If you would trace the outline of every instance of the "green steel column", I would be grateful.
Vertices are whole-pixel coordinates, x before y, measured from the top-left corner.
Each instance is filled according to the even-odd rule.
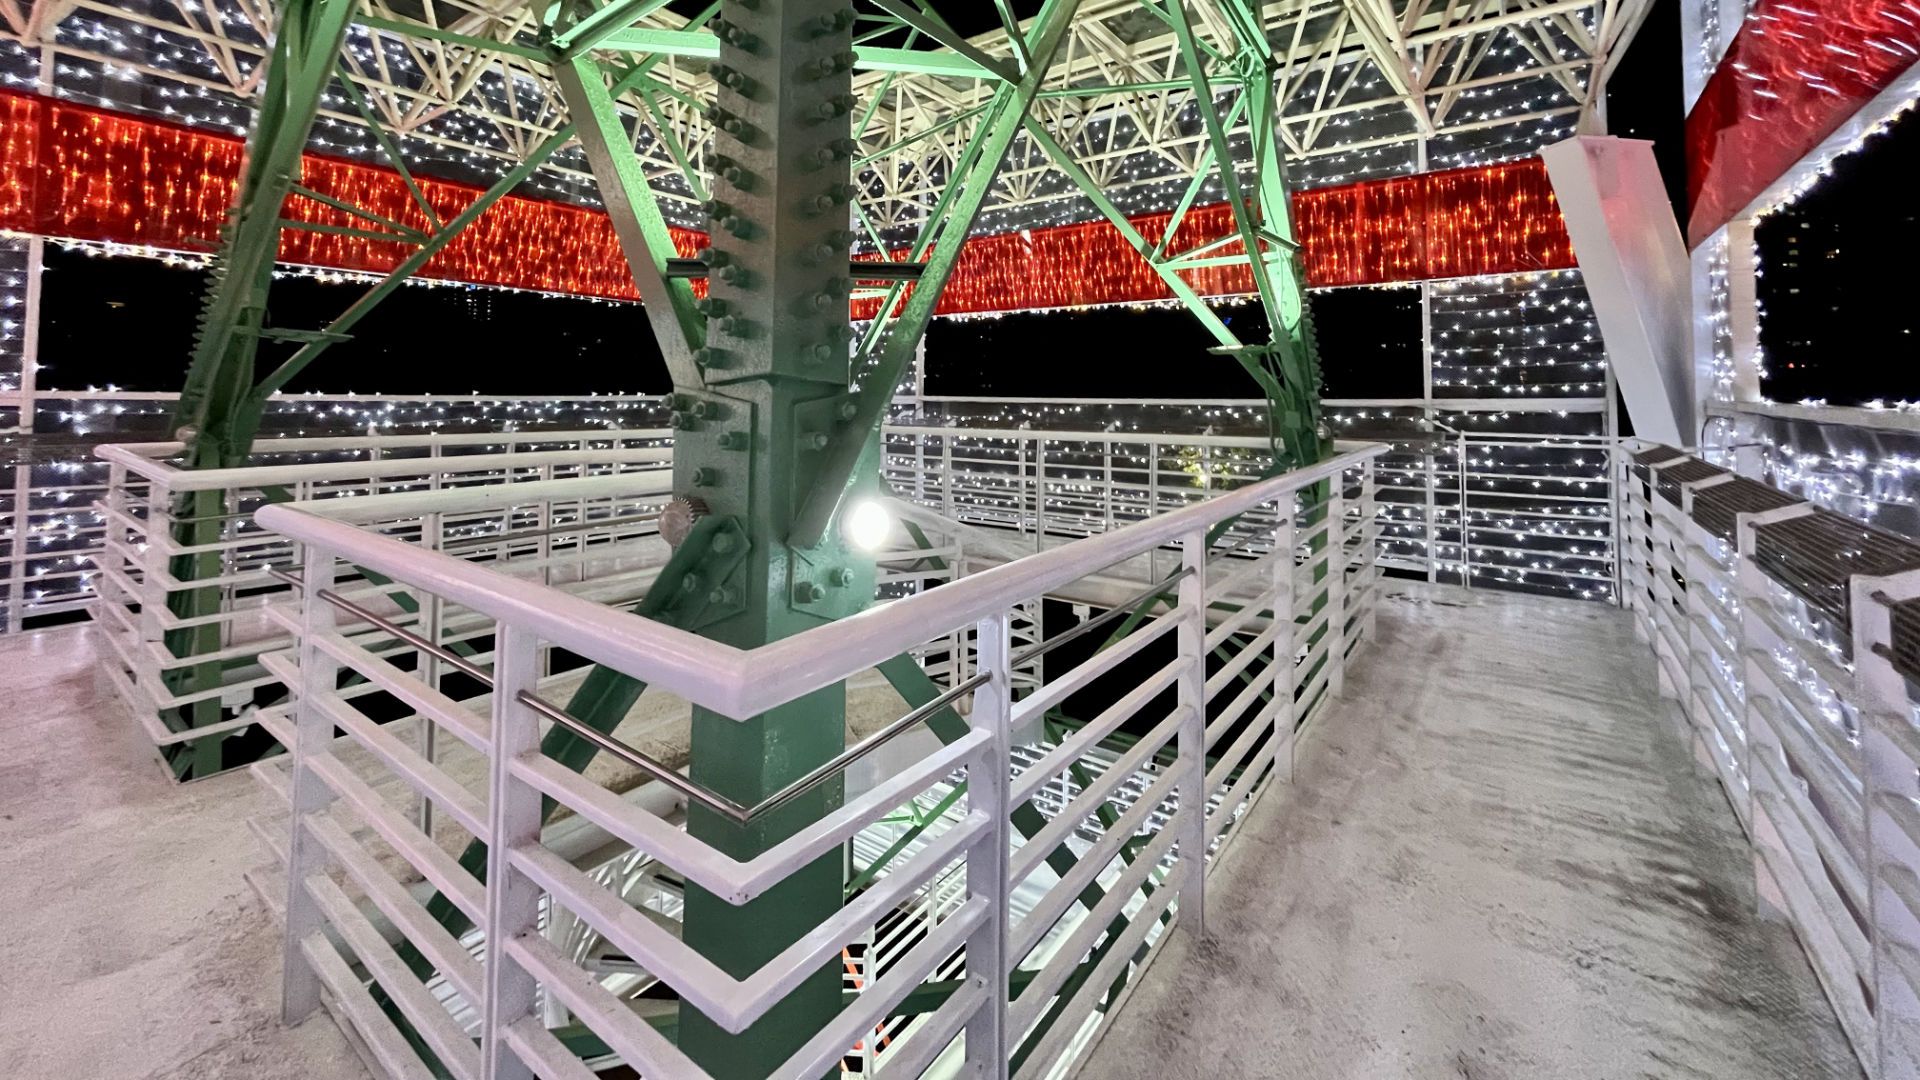
[[[281,210],[298,176],[302,155],[349,24],[354,0],[286,0],[265,62],[268,72],[248,140],[242,175],[201,317],[187,380],[177,408],[175,426],[188,437],[188,468],[229,468],[244,460],[258,421],[246,408],[279,240]],[[225,494],[207,490],[179,498],[173,510],[186,523],[176,527],[174,539],[185,545],[209,545],[224,535]],[[170,757],[178,775],[205,776],[221,768],[223,739],[214,736],[188,744]],[[169,632],[164,645],[176,656],[200,655],[220,648],[220,627],[216,624]],[[168,606],[174,615],[187,619],[214,614],[224,601],[220,589],[172,593]],[[217,552],[174,557],[169,571],[181,581],[217,576],[222,562]],[[172,672],[168,684],[179,693],[203,690],[220,684],[218,662]],[[201,727],[222,718],[220,700],[206,699],[183,708],[168,721],[176,727]]]
[[[706,340],[694,355],[706,384],[676,390],[675,490],[697,510],[734,519],[745,538],[747,554],[697,581],[710,607],[691,629],[740,647],[756,647],[860,610],[873,596],[874,560],[849,548],[835,527],[805,548],[787,543],[799,493],[809,489],[823,450],[850,413],[848,308],[852,139],[850,133],[853,11],[844,0],[727,0],[711,27],[719,42],[710,234]],[[844,748],[845,689],[838,684],[759,716],[738,719],[694,709],[690,768],[694,780],[751,805]],[[734,976],[744,977],[834,913],[842,903],[844,856],[837,851],[802,869],[758,900],[738,908],[689,886],[684,940]],[[740,1035],[731,1035],[683,1002],[679,1028],[682,1048],[721,1080],[764,1078],[842,1007],[840,965],[829,962],[765,1018]],[[748,859],[837,807],[842,792],[837,781],[744,828],[696,807],[689,812],[689,832],[737,858]]]
[[[322,96],[333,77],[355,3],[351,0],[285,0],[268,57],[265,85],[249,135],[242,176],[204,308],[185,387],[178,406],[177,423],[191,428],[190,468],[236,465],[246,454],[254,433],[247,425],[245,403],[253,387],[255,362],[278,245],[282,209],[300,172],[301,162]]]

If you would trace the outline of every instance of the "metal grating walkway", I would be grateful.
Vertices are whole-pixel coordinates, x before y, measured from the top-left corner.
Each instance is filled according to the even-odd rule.
[[[1618,609],[1484,592],[1440,591],[1393,581],[1381,605],[1379,647],[1349,675],[1347,700],[1326,715],[1297,757],[1295,786],[1256,807],[1239,855],[1209,881],[1210,938],[1200,947],[1176,933],[1081,1075],[1109,1080],[1244,1077],[1272,1080],[1372,1080],[1449,1077],[1602,1080],[1643,1076],[1763,1080],[1859,1078],[1858,1067],[1790,929],[1755,916],[1750,851],[1715,780],[1694,761],[1678,726],[1655,695],[1652,661]]]

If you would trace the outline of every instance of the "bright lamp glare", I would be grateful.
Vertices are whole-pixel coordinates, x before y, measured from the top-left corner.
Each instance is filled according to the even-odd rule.
[[[842,528],[845,539],[857,549],[870,552],[880,549],[892,531],[892,519],[886,510],[878,501],[864,500],[851,507],[843,520]]]

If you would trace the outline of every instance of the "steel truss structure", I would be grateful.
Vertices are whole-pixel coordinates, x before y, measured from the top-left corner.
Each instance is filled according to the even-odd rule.
[[[877,485],[880,424],[1015,138],[1025,132],[1132,240],[1268,395],[1276,463],[1313,465],[1332,447],[1318,423],[1318,374],[1280,155],[1275,53],[1259,3],[1235,3],[1225,25],[1207,26],[1183,5],[1144,4],[1173,28],[1186,81],[1197,102],[1229,86],[1232,111],[1201,108],[1209,161],[1234,208],[1234,231],[1186,252],[1148,243],[1102,195],[1098,181],[1032,110],[1064,43],[1081,0],[1047,0],[1023,27],[1003,3],[1010,55],[996,59],[964,40],[931,8],[878,0],[881,14],[864,16],[841,0],[721,0],[693,20],[698,30],[639,27],[660,0],[541,6],[534,34],[569,117],[482,194],[451,214],[422,194],[393,135],[342,59],[355,10],[349,0],[289,0],[279,11],[244,169],[177,414],[190,468],[232,469],[248,456],[268,400],[471,222],[566,143],[578,139],[612,221],[674,383],[673,491],[661,530],[676,549],[636,612],[742,649],[762,646],[863,609],[874,593],[875,561],[848,533],[852,500]],[[989,88],[902,263],[854,263],[855,223],[880,240],[855,180],[862,131],[874,115],[852,92],[855,69],[970,79]],[[845,688],[837,683],[748,718],[693,708],[690,780],[742,807],[765,803],[845,748]],[[843,903],[842,859],[826,851],[767,894],[743,905],[689,886],[683,940],[722,970],[743,978],[782,953]],[[689,187],[704,195],[710,245],[690,260],[677,250],[619,99],[681,93],[655,73],[673,56],[702,58],[716,91],[704,117],[713,127],[703,175],[682,144],[671,146]],[[269,317],[269,287],[283,229],[329,229],[406,245],[414,252],[326,328],[280,328]],[[179,499],[168,576],[189,586],[171,598],[167,653],[205,661],[172,671],[173,690],[218,685],[223,566],[233,510],[211,489]],[[757,1076],[840,1009],[840,976],[827,964],[744,1031],[688,1003],[678,1022],[679,1047],[713,1076]],[[300,184],[300,164],[329,87],[337,80],[414,196],[416,212],[397,220]],[[540,749],[563,766],[582,770],[645,689],[633,676],[598,666],[579,687]],[[820,784],[751,822],[691,806],[687,832],[739,860],[762,854],[832,811],[839,782]],[[1178,275],[1200,260],[1247,264],[1274,332],[1268,342],[1240,342]],[[305,958],[288,954],[287,1016],[297,1019],[319,1003]],[[855,280],[886,282],[877,315],[856,336],[847,312]],[[202,698],[169,720],[183,731],[222,726],[218,699]],[[341,215],[335,222],[299,221],[285,211],[290,199],[316,201]],[[443,894],[428,910],[455,932],[471,918]],[[220,739],[200,739],[193,749],[200,772],[220,767]],[[908,694],[921,692],[925,678],[911,662],[888,674]],[[289,918],[304,906],[305,874],[290,872]],[[490,857],[477,839],[461,861],[476,874]],[[435,963],[407,952],[401,958],[424,978]],[[1243,116],[1249,132],[1236,147],[1227,127]],[[289,868],[309,859],[297,830]],[[263,342],[283,355],[263,366]],[[1202,189],[1190,183],[1180,215]]]
[[[965,241],[989,201],[1038,203],[1070,190],[1115,224],[1267,395],[1275,465],[1311,466],[1332,446],[1320,422],[1318,368],[1292,229],[1283,155],[1307,156],[1349,102],[1366,57],[1382,74],[1419,137],[1435,136],[1501,32],[1536,19],[1480,6],[1301,5],[1290,21],[1258,0],[1045,1],[1030,16],[999,0],[1000,32],[964,37],[929,4],[882,0],[859,10],[840,0],[719,0],[687,18],[667,13],[665,0],[478,7],[285,0],[265,34],[264,13],[177,7],[209,54],[259,95],[246,164],[177,415],[189,466],[228,469],[246,460],[267,402],[465,227],[574,143],[610,215],[674,382],[674,555],[637,611],[666,624],[749,650],[861,610],[873,594],[875,562],[845,536],[849,507],[876,484],[879,427]],[[694,708],[690,780],[736,806],[759,806],[844,750],[844,688],[836,684],[745,718]],[[744,905],[688,887],[684,942],[736,979],[758,971],[844,902],[841,857],[826,852]],[[278,238],[285,228],[331,230],[410,246],[411,255],[327,327],[281,328],[268,315]],[[743,1030],[683,1006],[677,1042],[709,1074],[747,1077],[793,1052],[841,1008],[840,974],[827,964]],[[414,193],[417,213],[388,218],[300,184],[300,162],[325,111],[345,103]],[[480,196],[452,214],[419,191],[403,141],[459,121],[482,115],[504,170]],[[1233,230],[1178,252],[1135,231],[1111,191],[1131,180],[1124,163],[1143,154],[1166,162],[1181,191],[1166,237],[1202,197],[1223,196],[1233,210]],[[1605,59],[1582,80],[1553,56],[1583,39],[1601,59],[1641,9],[1610,3],[1538,8],[1539,60],[1578,112],[1594,115]],[[751,823],[692,806],[688,833],[736,860],[767,852],[833,810],[838,781],[819,785]],[[1180,276],[1186,269],[1245,263],[1274,333],[1269,341],[1240,341]],[[202,491],[173,506],[178,552],[166,571],[186,583],[219,578],[229,507]],[[219,680],[218,585],[177,594],[166,650],[207,662],[175,671],[179,690]],[[582,730],[611,731],[645,689],[633,676],[597,667],[563,709]],[[711,244],[691,260],[674,248],[666,205],[698,200]],[[546,733],[544,755],[578,772],[598,745],[566,724]],[[288,1013],[296,1018],[319,1003],[305,958],[288,954]],[[290,933],[313,853],[297,830],[290,859]],[[879,315],[856,335],[846,313],[857,282],[880,294]],[[295,221],[284,209],[301,198],[340,214],[333,222]],[[220,720],[215,700],[169,719],[183,731]],[[860,239],[900,260],[865,269],[851,260]],[[428,910],[455,933],[468,918],[444,895]],[[244,66],[232,34],[249,28],[268,43]],[[910,698],[933,696],[906,671],[888,673]],[[199,741],[200,769],[218,768],[219,740]],[[476,874],[490,857],[477,840],[461,861]],[[1443,70],[1459,80],[1454,96],[1428,91]],[[435,964],[403,950],[401,959],[424,977]],[[1312,85],[1313,109],[1289,111]],[[498,824],[537,832],[538,818]],[[415,77],[393,77],[403,54]]]
[[[1279,138],[1298,175],[1316,160],[1361,158],[1392,148],[1468,146],[1480,135],[1558,119],[1591,131],[1601,123],[1606,83],[1651,0],[1291,0],[1263,5],[1259,26],[1272,48]],[[412,158],[481,175],[533,162],[539,189],[567,198],[590,198],[588,165],[576,147],[546,148],[568,116],[533,6],[512,2],[362,0],[339,55],[356,94],[325,92],[318,113],[321,146],[378,157],[385,139],[367,132],[367,111]],[[1184,179],[1209,172],[1210,136],[1195,108],[1177,27],[1164,6],[1128,0],[1090,0],[1079,8],[1031,110],[1107,193],[1166,208]],[[7,0],[0,4],[0,31],[43,58],[41,84],[193,118],[242,119],[219,101],[256,99],[264,89],[274,13],[263,0],[179,1],[137,10],[99,0]],[[876,227],[892,230],[925,219],[980,127],[986,105],[1022,50],[1003,25],[963,38],[916,5],[886,0],[857,26],[855,159],[861,204]],[[706,196],[715,85],[708,71],[719,45],[706,28],[712,9],[682,16],[663,3],[608,4],[604,16],[561,40],[566,50],[635,46],[656,58],[648,80],[622,94],[621,106],[638,117],[641,170],[685,223]],[[1044,146],[1022,137],[995,182],[991,203],[1009,225],[1048,214],[1085,218],[1092,213]],[[1203,50],[1235,34],[1237,4],[1205,0],[1191,6]],[[124,102],[127,76],[158,87],[157,100]],[[1407,153],[1372,171],[1423,168],[1424,154]],[[946,45],[936,61],[923,54],[928,43]]]

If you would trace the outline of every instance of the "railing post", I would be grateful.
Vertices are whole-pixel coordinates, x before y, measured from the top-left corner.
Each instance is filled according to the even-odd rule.
[[[1804,504],[1758,513],[1739,513],[1736,517],[1737,553],[1735,559],[1734,583],[1740,620],[1739,636],[1736,642],[1746,700],[1741,724],[1747,736],[1741,771],[1748,779],[1748,813],[1759,914],[1771,919],[1788,920],[1786,902],[1760,849],[1762,844],[1779,844],[1778,833],[1767,818],[1770,812],[1759,797],[1757,786],[1768,782],[1756,767],[1757,743],[1764,736],[1770,748],[1778,739],[1757,703],[1770,683],[1753,643],[1766,640],[1760,611],[1768,602],[1769,579],[1754,560],[1757,527],[1810,514],[1814,507]],[[1672,574],[1659,557],[1662,540],[1658,533],[1652,534],[1655,576]],[[1656,613],[1648,632],[1656,651],[1664,647]],[[1660,501],[1655,487],[1659,470],[1657,465],[1649,473],[1649,504]],[[1655,606],[1663,603],[1657,586],[1649,603]],[[1662,521],[1659,507],[1653,504],[1654,525]],[[1663,683],[1669,678],[1662,672]]]
[[[1327,623],[1322,632],[1328,644],[1327,658],[1328,672],[1327,693],[1329,697],[1337,697],[1343,693],[1346,662],[1346,585],[1348,561],[1344,532],[1344,520],[1346,507],[1345,474],[1341,473],[1331,477],[1325,522],[1327,561],[1326,600],[1328,611]]]
[[[1159,454],[1159,443],[1157,439],[1150,439],[1147,444],[1147,462],[1148,482],[1147,505],[1143,518],[1152,518],[1159,513],[1159,483],[1160,479]],[[1157,564],[1158,548],[1147,552],[1149,580],[1157,580],[1161,576]]]
[[[1178,704],[1185,715],[1177,736],[1178,766],[1185,775],[1178,788],[1179,849],[1184,878],[1179,898],[1182,927],[1197,938],[1205,936],[1204,911],[1207,821],[1205,730],[1207,713],[1205,647],[1207,551],[1205,531],[1195,531],[1182,537],[1182,564],[1188,572],[1178,586],[1177,649],[1186,669],[1178,683]]]
[[[1425,478],[1425,500],[1424,545],[1426,549],[1428,582],[1437,583],[1439,554],[1438,527],[1439,506],[1437,500],[1438,474],[1438,455],[1435,451],[1436,441],[1430,437],[1426,440],[1423,458]],[[1433,436],[1433,412],[1430,404],[1424,413],[1427,419],[1427,435]]]
[[[1633,617],[1632,625],[1636,640],[1647,641],[1648,633],[1645,593],[1650,584],[1650,570],[1646,560],[1647,550],[1640,538],[1644,513],[1641,483],[1635,475],[1632,455],[1622,448],[1616,482],[1622,507],[1622,551],[1620,557],[1623,573],[1623,604]]]
[[[487,862],[484,933],[487,941],[482,1036],[483,1080],[532,1080],[533,1073],[509,1048],[503,1034],[510,1025],[535,1014],[537,1007],[537,982],[508,955],[507,941],[539,933],[540,887],[513,867],[510,859],[516,846],[539,843],[542,817],[542,793],[512,776],[514,759],[538,749],[541,737],[537,715],[517,699],[520,692],[537,688],[540,658],[537,636],[524,628],[502,625],[497,628],[491,727],[488,837],[478,838],[487,843]]]
[[[1859,710],[1864,790],[1868,892],[1868,932],[1872,974],[1876,1047],[1867,1069],[1874,1076],[1896,1077],[1920,1044],[1920,1005],[1912,980],[1920,966],[1920,924],[1911,905],[1919,894],[1920,846],[1912,839],[1920,833],[1920,741],[1912,721],[1913,703],[1908,694],[1906,678],[1881,650],[1892,645],[1892,605],[1920,597],[1920,571],[1885,577],[1850,578],[1852,642]]]
[[[989,898],[988,916],[967,939],[965,952],[968,979],[988,989],[987,999],[967,1023],[965,1044],[970,1075],[1003,1080],[1008,1076],[1009,1055],[1006,1016],[1011,1003],[1009,985],[1013,960],[1007,954],[1010,825],[1011,677],[1009,666],[1011,612],[1004,611],[979,621],[976,631],[979,668],[990,680],[975,690],[968,720],[972,729],[989,731],[991,737],[968,768],[968,809],[985,811],[991,824],[969,850],[966,861],[968,895]]]
[[[1665,605],[1670,619],[1673,606],[1665,598],[1673,592],[1675,577],[1671,563],[1673,547],[1673,528],[1658,491],[1660,463],[1649,468],[1647,502],[1649,511],[1648,532],[1650,544],[1649,564],[1652,594],[1649,600],[1649,637],[1658,661],[1663,655],[1673,667],[1684,668],[1687,659],[1674,655],[1670,644],[1660,629],[1660,607]],[[1667,663],[1657,663],[1657,680],[1662,695],[1679,699],[1685,690],[1675,684]],[[1742,529],[1742,555],[1751,555],[1751,549],[1746,546],[1746,532]],[[1740,573],[1744,576],[1746,563],[1743,559]]]
[[[1685,638],[1688,654],[1681,666],[1689,681],[1681,697],[1682,711],[1695,726],[1698,738],[1703,741],[1717,731],[1710,707],[1703,698],[1710,693],[1706,665],[1710,664],[1708,639],[1710,632],[1707,585],[1710,572],[1707,533],[1691,518],[1696,491],[1731,481],[1731,473],[1681,485],[1682,508],[1679,515],[1678,530],[1682,546],[1682,563],[1688,587],[1685,599]],[[1710,747],[1703,746],[1709,760],[1717,760]]]
[[[1626,459],[1621,440],[1612,432],[1613,420],[1610,408],[1607,453],[1607,471],[1609,491],[1609,508],[1611,515],[1611,536],[1616,606],[1626,607],[1627,577],[1624,540],[1627,531],[1624,525],[1625,501],[1622,480],[1627,471],[1621,465]]]
[[[941,436],[941,482],[942,502],[945,515],[949,520],[958,520],[954,495],[955,476],[952,457],[952,435],[950,430]]]
[[[1269,745],[1273,747],[1273,766],[1282,781],[1292,782],[1295,752],[1294,739],[1297,723],[1295,645],[1295,514],[1297,510],[1297,492],[1290,491],[1280,496],[1279,513],[1273,543],[1275,556],[1270,585],[1275,590],[1271,616],[1276,622],[1270,662],[1275,666],[1273,689],[1276,699]]]
[[[329,751],[334,727],[316,701],[320,694],[334,692],[339,664],[318,646],[320,637],[333,631],[336,611],[320,594],[335,584],[334,556],[308,545],[305,550],[299,655],[300,684],[295,713],[290,782],[290,835],[286,873],[287,896],[283,950],[282,1021],[291,1024],[306,1018],[320,1003],[321,983],[304,956],[304,942],[323,930],[324,918],[307,888],[308,878],[325,870],[327,853],[308,828],[308,817],[326,812],[335,794],[311,767],[313,757]]]
[[[1380,536],[1377,521],[1378,510],[1377,493],[1376,458],[1368,457],[1363,466],[1360,536],[1362,551],[1363,579],[1367,582],[1368,591],[1363,620],[1363,636],[1370,641],[1376,636],[1376,616],[1378,605],[1378,551]],[[1367,534],[1369,528],[1375,533],[1370,539]]]
[[[1458,434],[1456,457],[1458,476],[1458,511],[1457,516],[1460,547],[1462,585],[1469,589],[1473,588],[1468,485],[1468,451],[1466,435],[1464,431]]]
[[[1114,500],[1114,443],[1107,439],[1103,444],[1103,527],[1100,531],[1109,531],[1116,527]]]
[[[435,646],[441,643],[443,601],[439,594],[422,590],[419,630]],[[421,525],[421,543],[425,550],[439,552],[444,544],[442,515],[438,510],[424,514]],[[437,761],[437,724],[423,714],[420,719],[419,748],[423,757],[430,763]],[[429,447],[428,491],[435,492],[442,490],[443,474],[441,444],[437,439]],[[441,689],[442,661],[430,654],[421,654],[417,660],[426,683],[436,691]],[[422,796],[417,809],[417,821],[422,833],[432,836],[434,809],[433,801]]]
[[[1045,545],[1046,526],[1045,485],[1045,440],[1036,435],[1033,440],[1035,536],[1034,548],[1036,552],[1044,549]]]
[[[124,466],[118,462],[110,462],[102,517],[104,527],[101,552],[95,563],[96,577],[95,592],[99,602],[124,605],[132,600],[111,583],[106,572],[109,567],[125,573],[126,528],[120,523],[127,514],[125,493],[126,475]],[[26,539],[17,533],[13,544],[17,560],[25,546]]]

